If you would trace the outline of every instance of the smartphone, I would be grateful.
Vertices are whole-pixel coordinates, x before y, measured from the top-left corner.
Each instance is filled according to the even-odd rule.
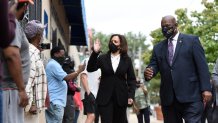
[[[88,59],[83,59],[85,60],[81,60],[83,61],[79,64],[82,65],[86,66],[87,62],[86,64],[87,60]]]
[[[86,61],[88,60],[85,60],[83,64],[84,65],[86,66]]]

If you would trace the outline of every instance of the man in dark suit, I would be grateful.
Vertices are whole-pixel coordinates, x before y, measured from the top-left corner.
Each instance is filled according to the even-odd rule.
[[[144,75],[146,80],[150,80],[160,71],[161,79],[160,96],[161,100],[162,110],[164,118],[164,123],[183,123],[182,119],[184,119],[186,123],[200,123],[201,116],[203,112],[204,107],[204,103],[208,102],[212,97],[211,90],[210,77],[208,68],[203,49],[197,36],[189,35],[180,33],[177,28],[178,25],[175,18],[169,15],[162,18],[161,25],[163,35],[168,39],[166,39],[154,46],[154,47],[150,63],[145,70]]]

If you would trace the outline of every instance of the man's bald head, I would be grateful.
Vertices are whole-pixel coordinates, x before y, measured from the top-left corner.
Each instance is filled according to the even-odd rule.
[[[176,24],[177,26],[177,23],[175,17],[171,15],[169,15],[162,17],[162,19],[161,23],[164,22],[170,22],[172,24]]]

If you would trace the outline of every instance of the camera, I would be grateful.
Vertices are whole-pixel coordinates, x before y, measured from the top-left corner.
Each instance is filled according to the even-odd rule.
[[[42,49],[50,49],[51,45],[50,47],[50,43],[41,43],[40,46]]]

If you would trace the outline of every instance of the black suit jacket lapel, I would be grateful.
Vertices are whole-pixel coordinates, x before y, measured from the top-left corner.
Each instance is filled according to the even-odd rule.
[[[120,54],[120,60],[116,71],[115,74],[120,72],[118,71],[121,70],[122,65],[124,65],[122,56]]]
[[[109,53],[107,53],[106,57],[106,61],[105,62],[110,66],[108,66],[113,73],[114,73],[111,60],[111,54]]]
[[[177,57],[181,47],[183,43],[182,38],[183,40],[183,35],[180,33],[178,38],[176,47],[173,59],[172,64],[173,65]]]

